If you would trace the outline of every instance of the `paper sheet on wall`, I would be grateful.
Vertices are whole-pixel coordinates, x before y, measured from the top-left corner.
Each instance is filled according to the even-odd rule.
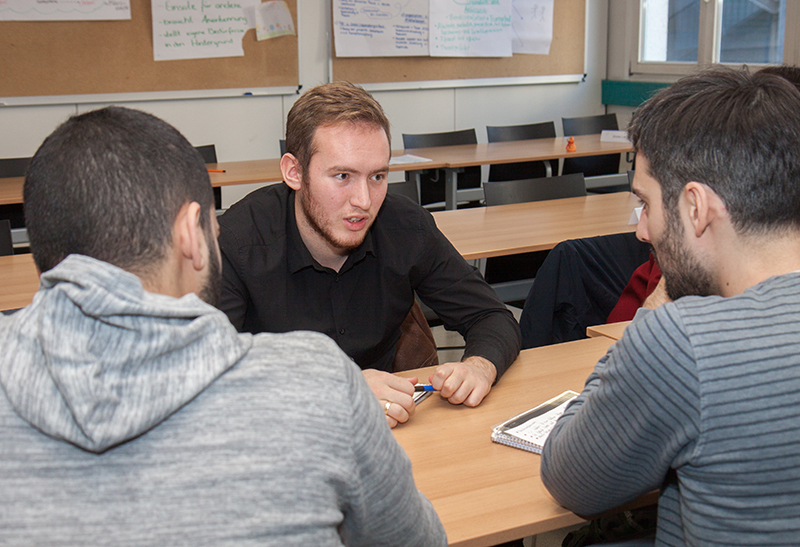
[[[288,7],[285,1],[281,0],[269,1],[261,3],[254,8],[255,20],[256,38],[260,41],[271,38],[288,35],[295,35],[295,27]]]
[[[129,0],[0,0],[0,21],[66,21],[89,20],[126,20],[131,19],[131,10]]]
[[[553,22],[554,0],[513,0],[512,9],[512,22],[513,36],[512,45],[513,53],[540,54],[549,54],[553,36]]]
[[[258,0],[152,0],[153,43],[155,60],[169,60],[243,56],[242,39],[246,31],[253,26],[245,13],[245,9],[254,7]]]
[[[429,0],[398,0],[392,1],[370,0],[333,0],[334,39],[337,57],[398,56],[425,56],[429,55],[428,44],[428,20]]]
[[[512,55],[511,41],[512,37],[511,20],[512,7],[511,0],[471,0],[467,2],[460,0],[430,0],[430,56],[471,57],[507,57]]]

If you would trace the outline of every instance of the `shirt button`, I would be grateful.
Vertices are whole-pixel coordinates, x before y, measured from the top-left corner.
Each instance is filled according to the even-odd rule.
[[[340,335],[344,335],[345,333],[345,329],[340,327],[339,332]]]

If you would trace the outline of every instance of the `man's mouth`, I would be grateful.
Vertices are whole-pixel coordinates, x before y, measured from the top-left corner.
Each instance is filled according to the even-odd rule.
[[[348,228],[356,230],[360,230],[365,225],[367,221],[367,217],[362,217],[358,216],[356,217],[347,217],[343,220],[345,220],[345,224]]]

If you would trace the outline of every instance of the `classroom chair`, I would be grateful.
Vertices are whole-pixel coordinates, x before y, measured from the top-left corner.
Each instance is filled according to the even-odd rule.
[[[18,240],[24,244],[27,242],[27,233],[25,229],[24,209],[22,204],[4,204],[0,206],[0,219],[5,219],[9,221],[10,229],[16,231]],[[17,177],[24,176],[26,172],[31,159],[30,157],[20,157],[16,158],[0,158],[0,177]]]
[[[507,126],[486,126],[489,143],[513,141],[556,137],[555,123],[553,121],[538,123]],[[537,161],[490,165],[488,178],[489,182],[549,177],[553,174],[552,166],[549,160]]]
[[[392,194],[401,195],[407,197],[415,203],[419,205],[420,203],[419,189],[416,181],[412,179],[413,180],[407,180],[389,183],[387,187],[387,193]]]
[[[536,347],[586,338],[586,327],[605,323],[634,271],[648,260],[650,255],[650,245],[638,240],[635,233],[626,233],[563,241],[552,249],[540,267],[525,302],[520,319],[523,349]]]
[[[584,196],[586,192],[583,173],[575,173],[570,175],[523,180],[514,180],[495,182],[487,182],[484,187],[486,205],[490,206]],[[539,251],[484,259],[485,263],[481,264],[486,281],[491,284],[504,303],[520,303],[524,302],[533,284],[536,273],[547,257],[548,251]]]
[[[30,157],[20,157],[16,158],[0,158],[0,177],[17,177],[24,176],[26,172],[31,159]],[[21,229],[25,227],[24,218],[24,213],[22,204],[5,204],[0,206],[0,218],[7,219],[10,221],[12,229]]]
[[[429,324],[419,303],[415,301],[409,313],[401,326],[401,335],[397,345],[395,357],[392,367],[392,372],[397,372],[431,366],[438,366],[439,362],[436,343]]]
[[[620,173],[620,167],[621,153],[597,156],[565,159],[563,165],[561,175],[580,172],[586,177],[598,177]],[[562,125],[565,137],[590,134],[598,134],[605,130],[618,130],[616,114],[612,114],[571,118],[562,118]],[[592,192],[603,193],[628,190],[622,184],[614,184],[610,186],[603,186],[592,188]]]
[[[11,233],[11,227],[9,219],[2,219],[0,222],[0,256],[14,255]]]
[[[574,173],[568,175],[520,180],[510,180],[495,182],[487,182],[484,186],[484,193],[487,206],[550,200],[571,197],[587,196],[583,173]]]
[[[444,208],[445,194],[445,169],[406,172],[406,180],[413,180],[415,175],[420,191],[420,203],[429,208]],[[474,128],[463,130],[437,133],[417,134],[402,134],[405,149],[434,147],[467,144],[477,144],[477,136]],[[465,167],[458,175],[458,190],[481,188],[481,166]]]
[[[207,145],[197,146],[195,148],[200,154],[205,164],[212,163],[218,163],[215,146],[214,144]],[[221,187],[214,187],[213,189],[215,204],[215,209],[219,210],[222,209],[221,196]]]

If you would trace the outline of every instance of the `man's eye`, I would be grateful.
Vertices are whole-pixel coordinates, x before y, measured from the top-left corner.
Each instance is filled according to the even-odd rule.
[[[342,181],[347,179],[348,177],[349,176],[345,173],[341,173],[334,175],[334,179],[335,178]]]

